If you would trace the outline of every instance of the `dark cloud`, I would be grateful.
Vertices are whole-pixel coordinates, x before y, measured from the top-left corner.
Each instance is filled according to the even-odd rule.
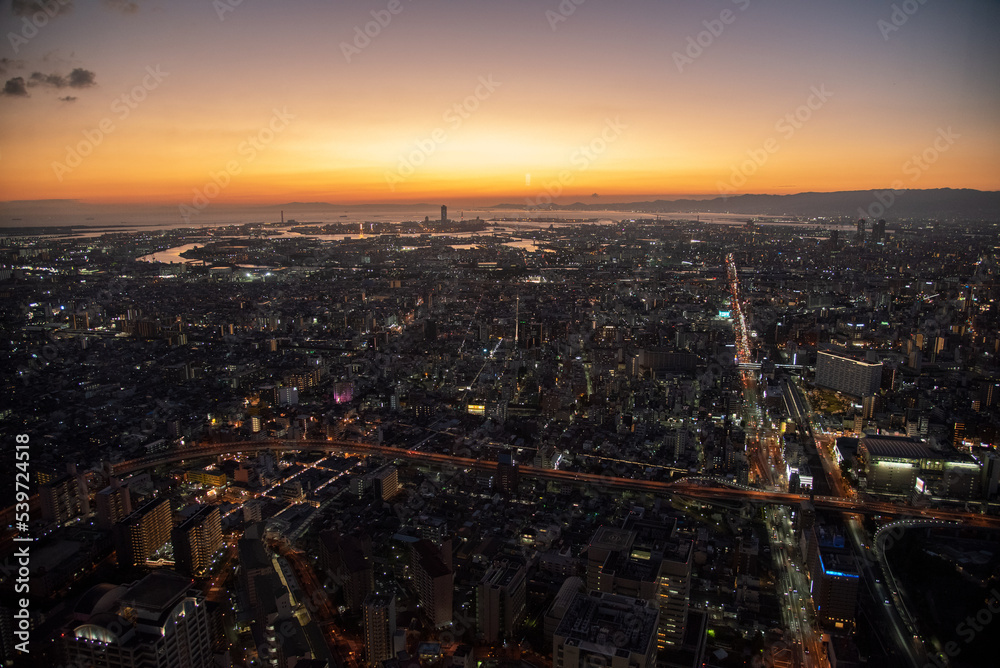
[[[29,85],[35,86],[40,85],[45,85],[60,88],[66,87],[67,83],[66,78],[60,75],[54,74],[44,74],[40,72],[35,72],[30,75],[29,81]]]
[[[28,93],[25,81],[22,77],[15,77],[7,81],[3,87],[2,94],[8,96],[20,96],[27,97]]]
[[[80,68],[76,68],[70,73],[69,80],[69,86],[75,88],[82,88],[92,86],[96,84],[96,76],[94,72]]]
[[[57,98],[61,101],[68,102],[73,102],[77,100],[77,97],[73,96],[63,96],[65,97],[61,97]]]
[[[12,5],[12,12],[17,16],[22,16],[29,17],[38,12],[42,12],[48,15],[57,16],[69,13],[73,8],[73,0],[13,0]]]
[[[19,69],[24,66],[24,62],[19,60],[12,59],[4,57],[5,58],[0,58],[0,75],[6,74],[11,69]]]
[[[63,88],[67,87],[76,88],[84,88],[92,86],[96,84],[96,76],[94,72],[80,68],[74,68],[68,77],[56,74],[44,74],[40,72],[35,72],[31,74],[28,84],[30,86],[48,86],[56,88]]]
[[[130,0],[104,0],[103,4],[110,9],[128,14],[135,13],[138,9],[138,3]]]

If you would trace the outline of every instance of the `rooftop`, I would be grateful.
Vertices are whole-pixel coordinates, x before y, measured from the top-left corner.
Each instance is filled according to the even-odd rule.
[[[634,653],[645,655],[655,641],[659,613],[652,603],[643,600],[599,592],[577,593],[554,634],[565,638],[568,644],[574,644],[586,650],[610,656]]]
[[[862,439],[859,446],[867,450],[871,457],[876,457],[914,459],[948,459],[948,453],[934,450],[926,443],[909,437],[883,436],[869,436]]]

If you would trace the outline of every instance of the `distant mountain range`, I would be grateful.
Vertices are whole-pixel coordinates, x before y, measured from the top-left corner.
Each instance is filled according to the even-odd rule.
[[[904,218],[951,218],[1000,220],[1000,192],[942,188],[942,189],[811,192],[788,195],[742,195],[699,200],[689,199],[624,202],[576,202],[571,204],[536,207],[546,210],[594,210],[633,211],[651,213],[679,213],[690,212],[785,216],[829,216],[857,218],[884,218],[888,220]],[[526,204],[503,203],[492,207],[498,209],[524,209]]]
[[[734,214],[738,216],[782,216],[886,219],[977,220],[1000,221],[1000,192],[945,188],[924,190],[815,192],[786,195],[757,194],[710,198],[658,199],[650,201],[614,202],[604,198],[593,198],[587,202],[535,207],[531,211],[587,211],[680,214]],[[388,220],[394,215],[417,221],[427,215],[437,220],[440,204],[448,204],[452,215],[463,210],[495,210],[524,211],[528,209],[525,202],[504,203],[491,206],[456,199],[453,203],[444,198],[438,203],[403,204],[397,203],[345,204],[333,202],[292,202],[264,205],[213,204],[187,222],[180,217],[177,205],[151,204],[99,204],[70,200],[17,200],[0,202],[0,227],[92,226],[128,224],[169,226],[223,224],[264,220],[277,221],[282,210],[286,219],[319,220],[372,216],[372,220]]]

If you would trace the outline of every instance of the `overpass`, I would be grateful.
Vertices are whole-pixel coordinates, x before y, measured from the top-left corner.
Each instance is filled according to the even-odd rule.
[[[623,490],[668,495],[674,492],[701,499],[737,499],[766,504],[797,505],[809,500],[816,508],[866,514],[905,516],[912,520],[958,522],[972,526],[1000,529],[1000,517],[943,509],[919,509],[887,502],[865,501],[832,496],[814,496],[752,488],[720,478],[708,476],[692,476],[669,481],[644,480],[566,470],[538,468],[519,464],[520,475],[537,479],[583,484],[609,490]],[[157,453],[111,465],[112,475],[123,475],[155,466],[199,458],[267,450],[286,451],[316,451],[362,456],[378,456],[391,459],[495,472],[497,462],[439,453],[434,453],[347,440],[304,439],[300,440],[237,441],[207,444]]]

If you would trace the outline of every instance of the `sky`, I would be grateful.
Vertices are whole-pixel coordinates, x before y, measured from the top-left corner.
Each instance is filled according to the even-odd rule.
[[[1000,190],[1000,41],[1000,3],[993,0],[488,0],[5,0],[0,9],[0,201],[65,200],[85,203],[192,207],[292,202],[393,203],[436,201],[559,203],[734,194],[941,187]]]

